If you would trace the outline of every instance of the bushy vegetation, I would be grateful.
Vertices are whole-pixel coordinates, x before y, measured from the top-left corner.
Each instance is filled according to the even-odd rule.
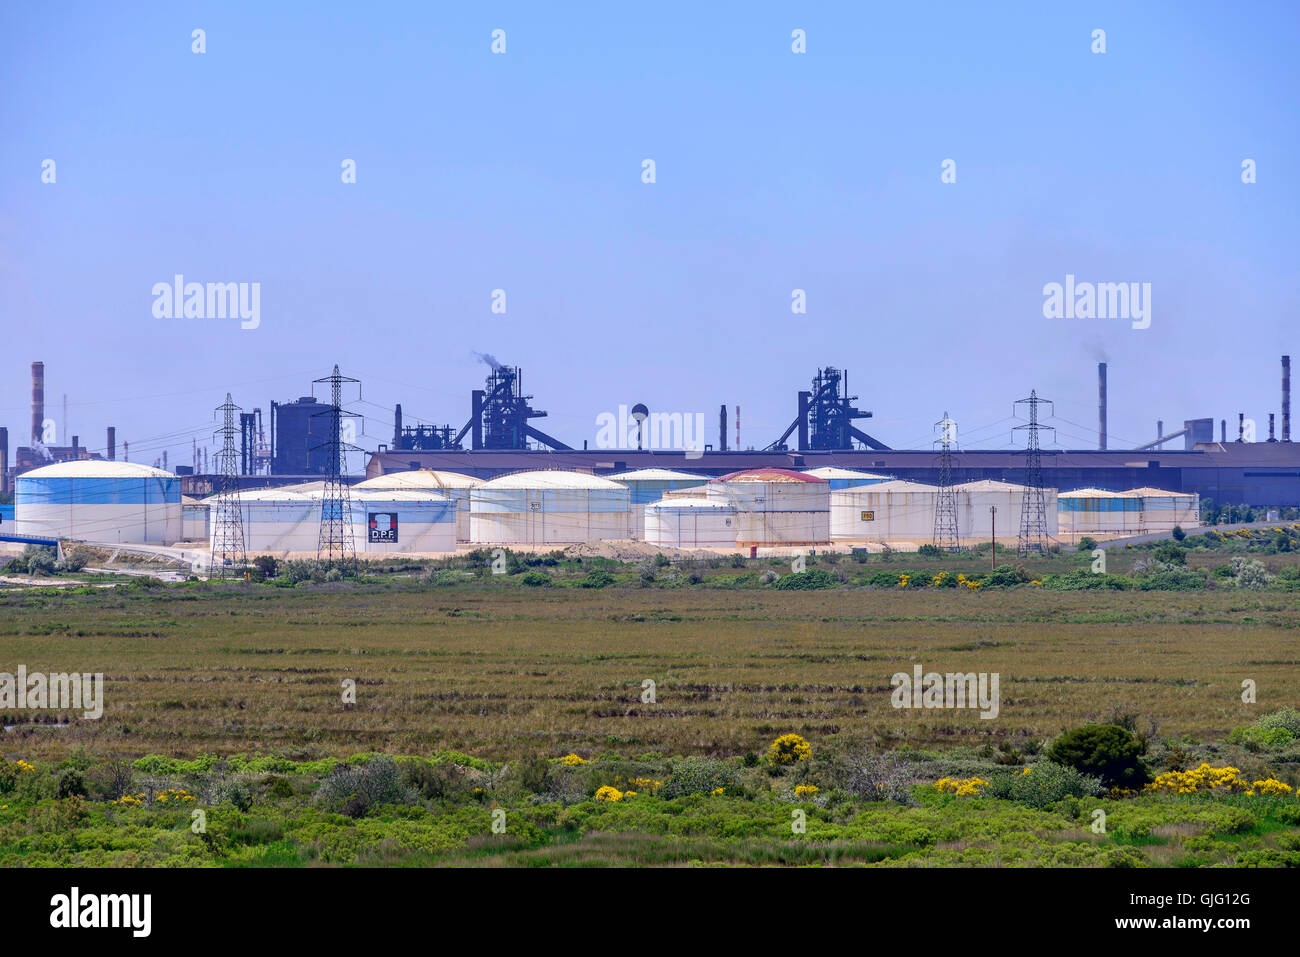
[[[1057,738],[1047,750],[1046,755],[1051,762],[1071,768],[1082,775],[1098,778],[1105,787],[1133,789],[1146,784],[1151,778],[1141,757],[1145,750],[1143,743],[1126,728],[1113,725],[1086,725],[1066,732]]]

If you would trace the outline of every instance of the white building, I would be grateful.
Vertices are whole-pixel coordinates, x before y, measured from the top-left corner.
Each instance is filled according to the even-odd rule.
[[[586,473],[560,470],[534,470],[500,476],[470,489],[470,535],[473,542],[483,544],[562,545],[595,540],[625,540],[629,531],[630,492],[626,485]]]
[[[18,535],[112,543],[174,543],[182,538],[181,480],[172,473],[136,463],[99,460],[79,460],[48,465],[23,473],[15,478],[15,530]]]

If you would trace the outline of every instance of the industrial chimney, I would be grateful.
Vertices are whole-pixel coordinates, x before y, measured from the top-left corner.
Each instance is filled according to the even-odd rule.
[[[1099,411],[1099,450],[1107,450],[1107,363],[1101,361],[1098,365]]]
[[[107,443],[106,447],[107,455],[107,459],[111,461],[115,459],[116,433],[115,427],[111,426],[107,428]]]
[[[43,422],[45,417],[44,402],[44,366],[43,362],[38,361],[31,364],[31,441],[33,446],[43,443]]]
[[[395,406],[393,449],[401,449],[401,436],[403,423],[402,418],[402,407],[400,403]]]
[[[1269,436],[1267,440],[1269,443],[1273,443],[1277,441],[1275,437],[1274,429],[1275,421],[1275,413],[1269,412]]]
[[[719,430],[719,445],[720,451],[727,452],[727,409],[725,404],[720,406]]]
[[[0,493],[8,493],[8,487],[7,474],[8,472],[8,457],[9,445],[8,430],[4,427],[0,427]]]
[[[1281,441],[1290,443],[1290,356],[1285,354],[1282,358],[1282,408]]]
[[[1239,429],[1237,443],[1244,443],[1244,412],[1239,412]]]

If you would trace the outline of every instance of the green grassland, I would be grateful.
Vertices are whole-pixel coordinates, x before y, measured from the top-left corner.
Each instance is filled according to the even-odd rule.
[[[0,590],[0,670],[103,672],[104,717],[6,711],[0,756],[0,864],[295,866],[330,864],[430,865],[789,864],[1113,866],[1288,865],[1300,860],[1300,800],[1260,794],[1054,794],[1028,801],[1002,786],[1010,773],[1046,774],[1045,746],[1064,731],[1088,723],[1121,723],[1140,736],[1152,774],[1207,764],[1240,768],[1242,779],[1300,783],[1300,742],[1231,733],[1300,700],[1300,605],[1291,574],[1300,554],[1259,539],[1267,582],[1216,572],[1253,543],[1188,546],[1185,561],[1144,566],[1151,549],[1114,555],[1106,588],[1082,582],[1090,557],[1069,553],[1026,561],[1004,584],[956,585],[987,570],[987,559],[809,557],[804,580],[791,575],[788,562],[718,560],[662,566],[512,556],[511,574],[487,574],[480,557],[373,568],[357,583],[281,575],[264,582]],[[974,711],[893,709],[889,676],[918,664],[928,671],[999,673],[1001,714],[985,721]],[[773,739],[790,732],[808,739],[813,756],[783,767],[765,756]],[[876,792],[851,771],[886,755],[895,761],[888,790]],[[978,777],[996,783],[975,797],[939,793],[935,780]],[[393,779],[367,785],[390,761],[398,757]],[[595,799],[604,786],[631,793],[617,801]],[[1089,828],[1099,807],[1109,815],[1104,834]],[[1245,680],[1258,687],[1258,704],[1241,700]],[[206,830],[191,831],[193,810],[206,814]],[[803,811],[807,829],[792,832],[794,811]],[[504,833],[493,833],[494,811],[504,812]],[[879,583],[907,573],[910,587]]]

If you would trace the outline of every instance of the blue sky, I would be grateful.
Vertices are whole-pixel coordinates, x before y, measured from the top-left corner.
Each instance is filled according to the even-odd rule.
[[[711,434],[718,404],[742,405],[742,444],[762,447],[783,431],[818,365],[846,366],[872,433],[893,447],[929,447],[933,423],[948,409],[968,447],[1009,447],[1012,403],[1033,388],[1056,402],[1060,446],[1095,446],[1096,360],[1109,360],[1111,446],[1153,439],[1156,419],[1255,417],[1262,431],[1278,403],[1278,355],[1300,355],[1297,222],[1300,174],[1297,66],[1300,4],[649,4],[299,4],[256,4],[6,5],[0,12],[0,423],[26,445],[29,361],[47,363],[47,413],[58,420],[67,393],[69,430],[97,449],[111,424],[139,460],[186,464],[227,390],[247,409],[302,395],[334,363],[363,381],[366,447],[389,438],[394,401],[414,420],[462,425],[485,371],[474,350],[520,365],[548,431],[576,446],[596,435],[596,414],[639,401],[661,411],[705,411]],[[1152,283],[1152,324],[1142,331],[1121,320],[1044,319],[1042,287],[1070,273],[1085,281]],[[151,288],[179,273],[192,281],[261,283],[261,324],[154,318]],[[506,290],[506,315],[490,313],[492,289]],[[807,290],[808,313],[791,314],[794,288]],[[341,183],[342,160],[357,161],[357,183]],[[791,53],[793,29],[806,30],[807,54]],[[642,159],[655,159],[657,183],[641,183]],[[1244,158],[1256,161],[1258,183],[1240,182]],[[492,30],[506,31],[507,53],[491,54]],[[206,54],[190,52],[193,29],[206,30]],[[1091,53],[1093,29],[1106,30],[1106,54]],[[941,162],[956,160],[957,182],[941,183]],[[56,160],[57,183],[41,183],[44,159]]]

